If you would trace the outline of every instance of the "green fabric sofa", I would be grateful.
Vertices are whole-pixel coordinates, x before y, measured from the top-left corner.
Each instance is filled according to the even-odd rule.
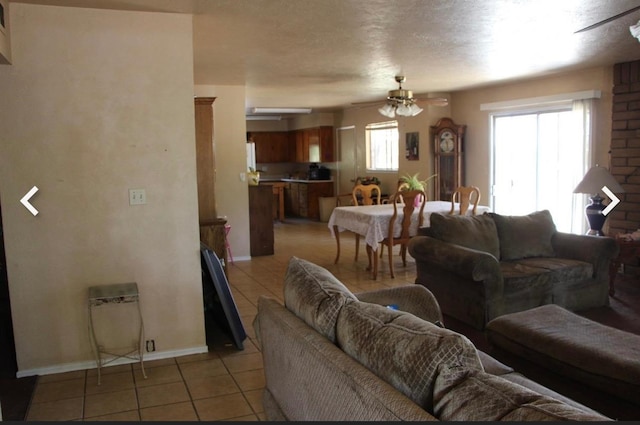
[[[266,419],[272,421],[502,421],[607,421],[611,419],[528,378],[476,348],[465,336],[445,328],[437,300],[426,288],[412,284],[355,294],[327,270],[301,258],[291,257],[284,279],[284,305],[274,298],[259,296],[257,314],[253,323],[263,360],[265,381],[263,403]]]
[[[545,304],[557,304],[571,311],[609,305],[608,284],[610,260],[616,257],[619,249],[613,238],[570,234],[557,231],[549,210],[542,210],[523,216],[507,216],[489,212],[478,216],[458,216],[433,213],[430,219],[430,227],[421,228],[418,235],[409,244],[409,253],[416,260],[417,270],[416,283],[426,286],[439,301],[443,313],[481,330],[488,321],[501,315],[525,310]]]

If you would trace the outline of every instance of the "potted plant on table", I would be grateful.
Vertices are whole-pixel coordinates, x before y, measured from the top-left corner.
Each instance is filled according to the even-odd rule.
[[[426,189],[428,185],[428,182],[436,176],[436,174],[431,175],[427,179],[421,180],[418,178],[419,172],[412,175],[407,173],[400,178],[401,183],[398,190],[420,190],[426,193]],[[416,197],[415,201],[417,207],[421,201],[421,197]]]

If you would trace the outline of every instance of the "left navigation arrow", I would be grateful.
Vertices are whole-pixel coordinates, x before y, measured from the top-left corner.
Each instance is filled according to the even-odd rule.
[[[30,191],[25,194],[21,199],[20,202],[35,216],[39,213],[37,209],[30,204],[29,201],[34,194],[39,190],[36,186],[33,186]]]

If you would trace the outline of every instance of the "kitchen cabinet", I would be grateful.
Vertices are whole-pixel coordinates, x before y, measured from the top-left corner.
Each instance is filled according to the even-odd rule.
[[[256,163],[275,163],[290,162],[291,158],[291,145],[289,136],[289,132],[284,131],[268,132],[251,132],[252,139],[255,144],[256,158]]]
[[[255,143],[256,163],[283,163],[287,162],[310,163],[335,162],[334,147],[334,131],[332,126],[321,126],[317,127],[288,131],[251,132],[252,139]]]
[[[332,126],[320,126],[319,129],[320,155],[320,162],[335,162],[334,145],[334,130]]]
[[[295,146],[295,162],[306,163],[310,163],[331,162],[335,161],[334,156],[334,149],[333,126],[322,126],[320,127],[303,129],[294,131],[295,135],[293,138],[296,142],[291,144]]]
[[[290,182],[289,189],[285,191],[286,210],[287,214],[291,216],[307,218],[313,220],[319,220],[320,216],[319,197],[332,197],[334,193],[334,183],[331,181],[323,182],[316,181],[314,182]]]
[[[267,185],[259,185],[255,186],[249,186],[249,214],[250,236],[250,254],[253,258],[255,256],[274,255],[274,235],[273,220],[270,213],[265,214],[265,210],[271,212],[273,201],[273,196],[272,187]]]

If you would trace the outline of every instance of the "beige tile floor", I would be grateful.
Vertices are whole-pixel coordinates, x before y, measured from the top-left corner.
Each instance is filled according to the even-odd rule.
[[[415,261],[407,255],[407,267],[403,266],[396,247],[394,258],[395,279],[389,278],[387,252],[380,261],[378,279],[374,282],[366,268],[367,262],[363,241],[358,262],[354,261],[355,239],[347,232],[341,234],[341,259],[335,264],[336,245],[326,223],[287,219],[284,223],[275,223],[275,255],[253,257],[250,261],[238,261],[228,266],[228,280],[247,335],[243,350],[237,350],[228,338],[220,337],[211,342],[208,353],[144,362],[148,379],[143,378],[138,363],[103,368],[102,384],[98,387],[96,369],[40,376],[27,415],[27,420],[34,421],[106,420],[111,421],[208,421],[227,420],[248,421],[265,420],[262,404],[262,391],[264,384],[262,361],[252,325],[256,312],[257,299],[261,295],[270,296],[282,301],[282,281],[289,259],[293,256],[305,259],[327,268],[354,292],[411,284],[415,278]]]

